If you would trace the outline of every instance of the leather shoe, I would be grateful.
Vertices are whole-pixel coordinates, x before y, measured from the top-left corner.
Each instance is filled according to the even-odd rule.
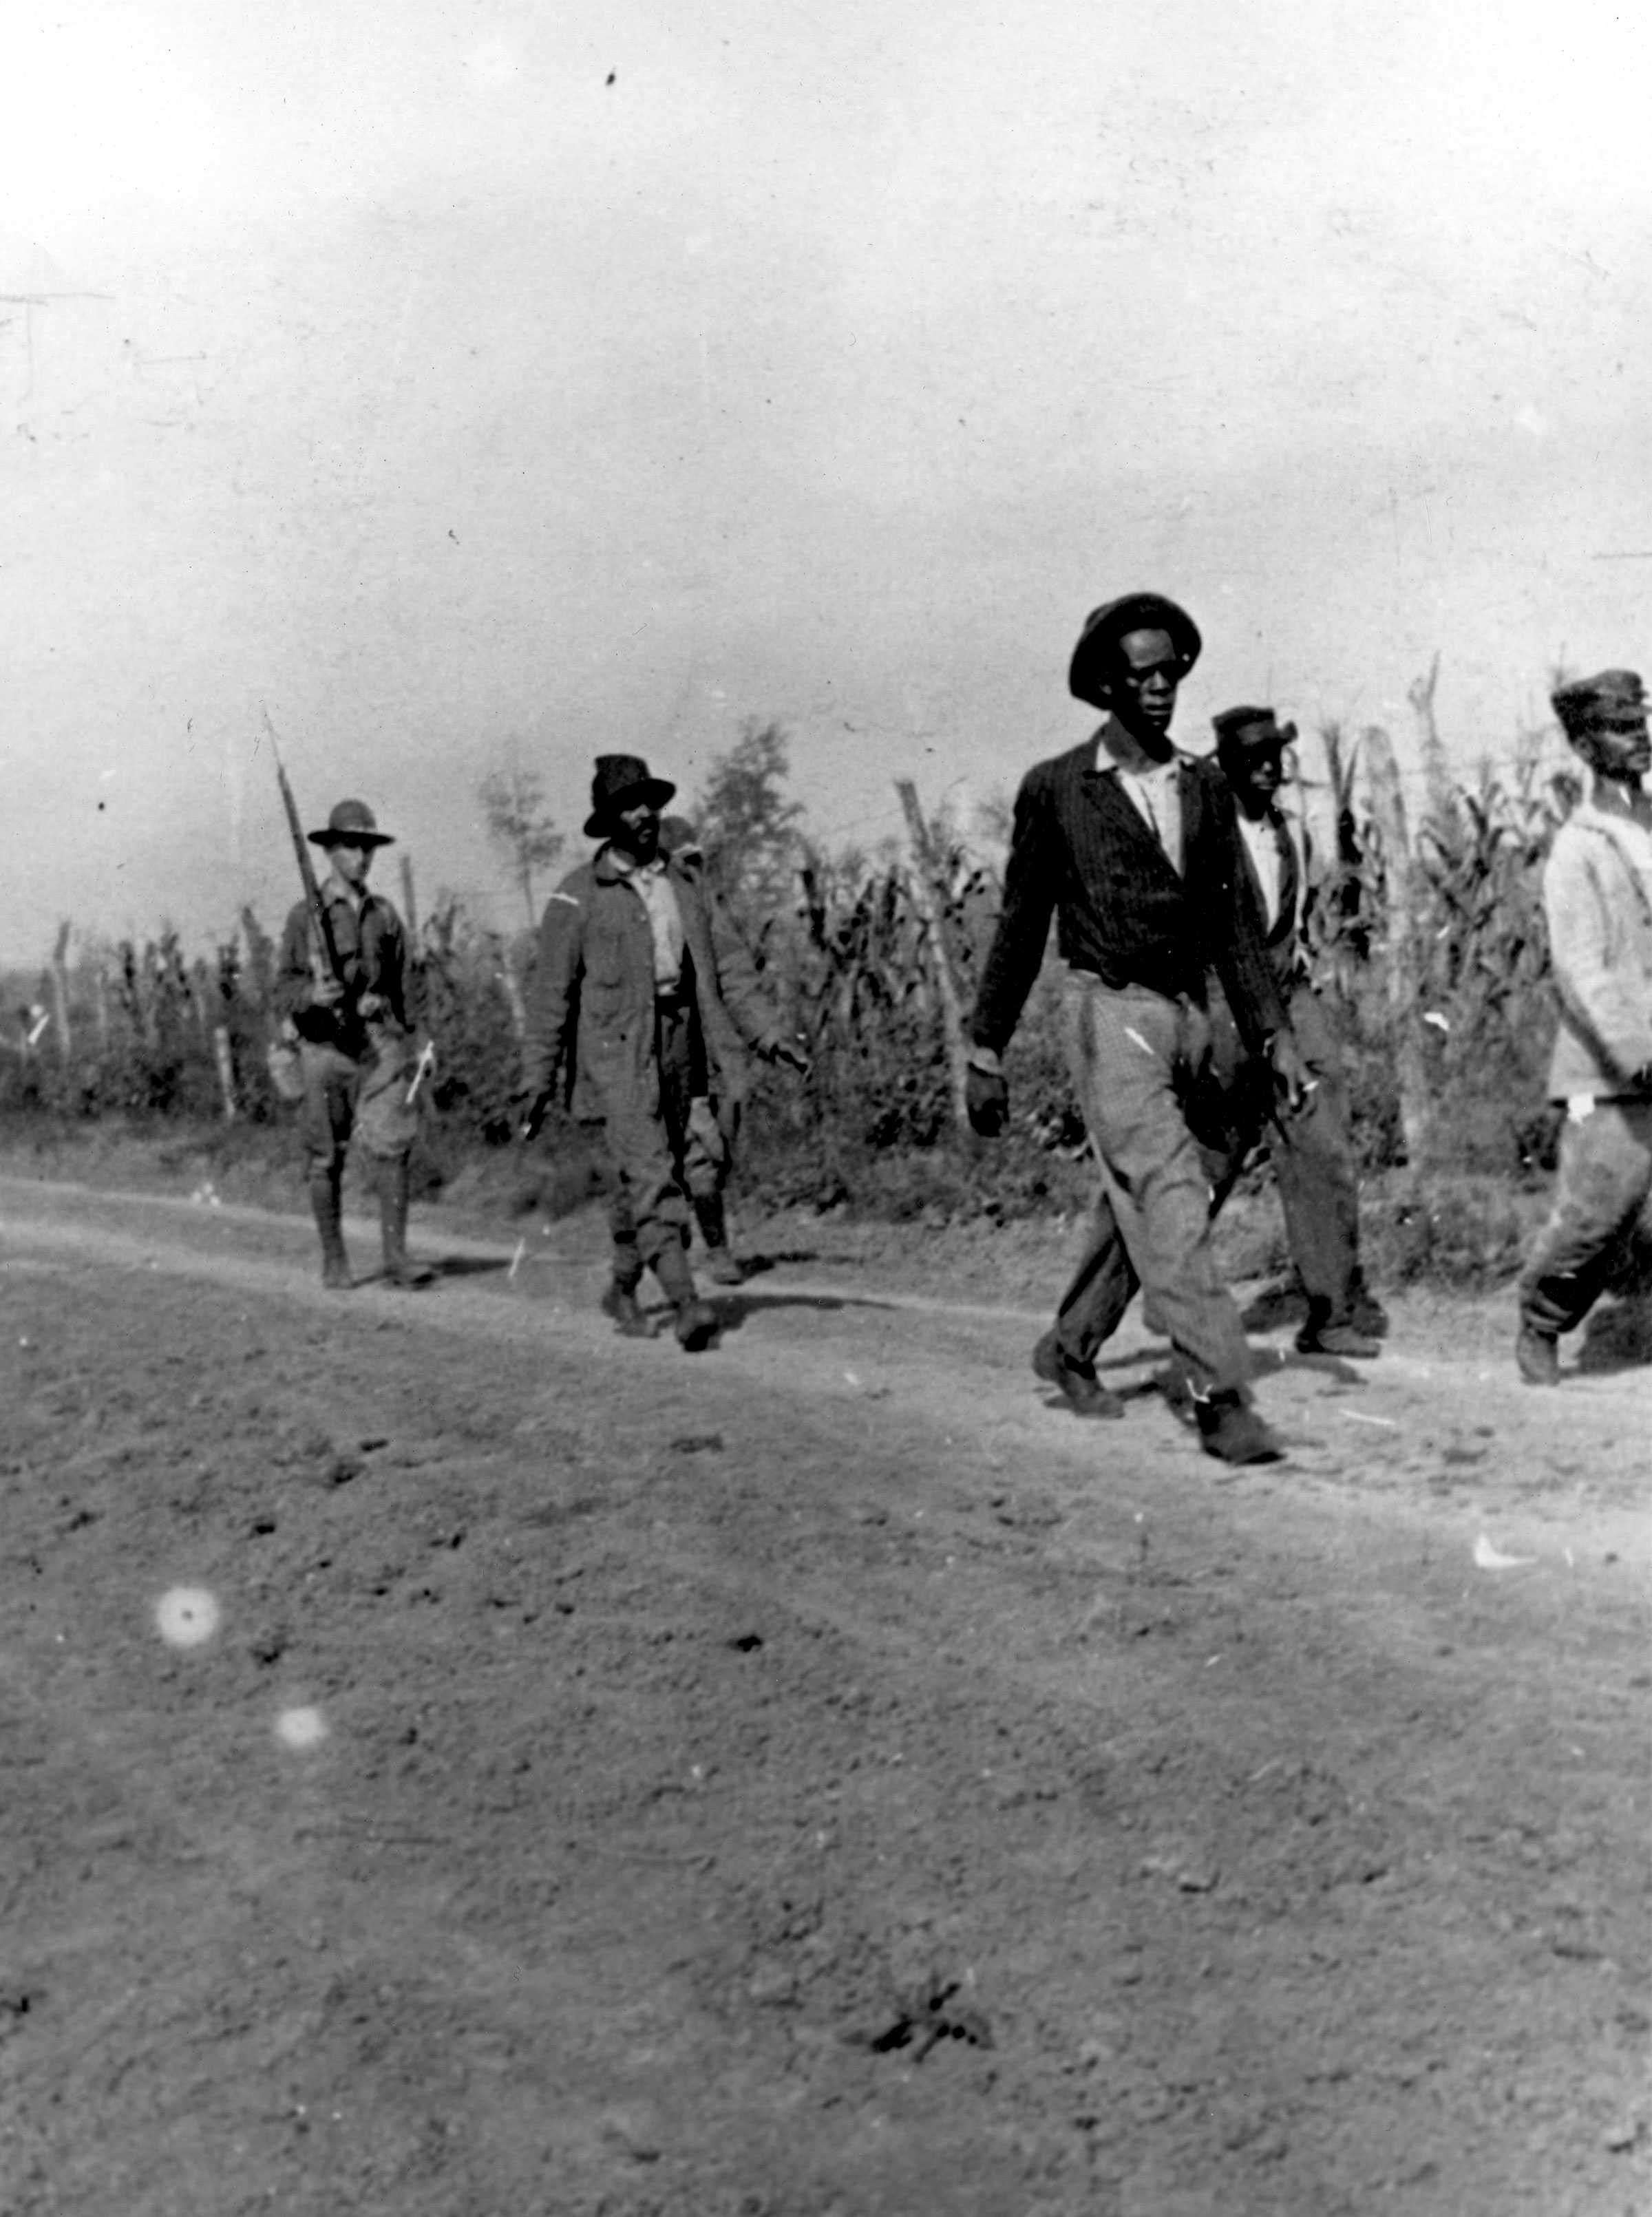
[[[646,1338],[653,1337],[653,1331],[638,1302],[634,1290],[610,1283],[602,1295],[599,1305],[603,1312],[612,1319],[622,1336]]]
[[[1557,1336],[1541,1331],[1530,1324],[1522,1324],[1516,1343],[1515,1359],[1519,1376],[1528,1385],[1553,1387],[1560,1383]]]
[[[1036,1375],[1059,1390],[1075,1416],[1094,1418],[1122,1418],[1125,1413],[1123,1402],[1097,1378],[1093,1368],[1075,1363],[1064,1352],[1053,1330],[1037,1342],[1031,1362]]]
[[[691,1353],[702,1351],[711,1345],[718,1332],[721,1322],[717,1311],[708,1302],[697,1299],[684,1303],[678,1310],[674,1333],[684,1351]]]
[[[705,1275],[715,1283],[725,1287],[737,1287],[746,1282],[746,1272],[741,1263],[727,1246],[708,1248],[703,1268]]]
[[[1304,1355],[1321,1355],[1354,1360],[1374,1360],[1382,1353],[1381,1341],[1349,1319],[1317,1325],[1305,1324],[1295,1338],[1296,1351]]]
[[[1197,1405],[1203,1451],[1231,1465],[1253,1465],[1283,1461],[1285,1449],[1253,1407],[1238,1399],[1218,1399],[1213,1397]]]

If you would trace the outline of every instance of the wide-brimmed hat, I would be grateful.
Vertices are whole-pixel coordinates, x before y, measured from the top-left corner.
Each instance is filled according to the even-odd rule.
[[[612,828],[614,819],[622,809],[641,805],[662,810],[677,792],[673,782],[651,775],[646,761],[639,756],[616,754],[596,756],[591,789],[591,812],[584,827],[585,837],[603,837]]]
[[[1069,665],[1069,689],[1075,697],[1091,706],[1104,708],[1110,705],[1106,689],[1111,675],[1111,665],[1118,641],[1133,631],[1160,628],[1169,634],[1184,676],[1195,664],[1202,649],[1202,636],[1191,617],[1178,604],[1154,592],[1138,592],[1118,598],[1090,612]]]
[[[348,798],[333,806],[325,828],[307,832],[308,842],[324,849],[347,843],[370,849],[394,843],[393,836],[379,831],[373,812],[363,801]]]
[[[1627,670],[1610,670],[1559,688],[1551,695],[1551,705],[1568,737],[1576,738],[1593,730],[1641,731],[1648,723],[1648,706],[1640,674]]]
[[[1281,750],[1295,742],[1298,732],[1294,722],[1279,723],[1273,707],[1242,705],[1225,710],[1211,719],[1216,736],[1218,754],[1242,751]]]

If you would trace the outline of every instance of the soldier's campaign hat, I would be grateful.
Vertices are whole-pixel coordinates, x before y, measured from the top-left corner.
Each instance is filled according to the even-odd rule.
[[[642,804],[660,811],[677,793],[675,784],[650,775],[647,763],[640,756],[616,754],[596,756],[591,790],[591,812],[585,825],[585,837],[603,838],[612,830],[619,811]]]
[[[1110,705],[1106,689],[1111,678],[1114,653],[1121,639],[1135,630],[1162,629],[1169,634],[1184,676],[1191,669],[1202,649],[1202,636],[1191,617],[1176,602],[1153,592],[1136,592],[1097,608],[1086,618],[1069,667],[1069,689],[1074,697],[1092,706],[1104,708]]]
[[[1273,707],[1242,705],[1222,711],[1211,719],[1216,736],[1218,755],[1234,756],[1248,751],[1281,750],[1295,742],[1298,730],[1294,721],[1280,725]]]
[[[1569,739],[1598,730],[1636,732],[1646,728],[1649,709],[1640,674],[1624,670],[1610,670],[1558,688],[1551,696],[1551,707]]]
[[[374,813],[365,803],[356,799],[345,799],[336,805],[331,812],[325,828],[307,832],[308,842],[324,849],[343,842],[371,849],[394,843],[393,837],[379,831]]]

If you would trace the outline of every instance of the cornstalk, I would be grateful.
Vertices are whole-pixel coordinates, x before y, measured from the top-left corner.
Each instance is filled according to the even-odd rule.
[[[955,1120],[961,1132],[968,1129],[967,1080],[968,1060],[961,1005],[949,952],[943,933],[940,910],[930,874],[933,866],[927,829],[919,809],[915,787],[909,780],[895,782],[913,849],[913,899],[928,929],[934,956],[934,977],[940,1004],[952,1090]]]
[[[1373,726],[1364,735],[1371,807],[1383,843],[1387,912],[1388,961],[1386,976],[1402,1130],[1408,1159],[1414,1166],[1426,1158],[1431,1134],[1432,1103],[1420,1029],[1425,972],[1421,954],[1423,881],[1412,851],[1397,763],[1388,733]]]
[[[59,927],[53,950],[51,970],[59,1057],[65,1063],[69,1060],[71,1045],[66,955],[71,931],[71,924],[66,920]]]

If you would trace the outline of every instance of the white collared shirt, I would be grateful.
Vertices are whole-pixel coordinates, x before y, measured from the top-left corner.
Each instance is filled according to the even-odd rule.
[[[1183,834],[1179,756],[1172,756],[1169,762],[1144,771],[1128,769],[1116,762],[1110,765],[1123,790],[1154,835],[1177,874],[1182,874]]]
[[[1253,821],[1242,810],[1235,810],[1239,830],[1262,894],[1265,925],[1270,933],[1278,921],[1284,865],[1280,844],[1281,832],[1295,851],[1298,886],[1305,883],[1305,868],[1302,849],[1291,819],[1283,810]]]
[[[655,991],[659,996],[673,993],[680,985],[685,937],[679,904],[662,857],[643,866],[629,865],[617,855],[611,855],[614,864],[641,899],[647,913],[653,942]]]

